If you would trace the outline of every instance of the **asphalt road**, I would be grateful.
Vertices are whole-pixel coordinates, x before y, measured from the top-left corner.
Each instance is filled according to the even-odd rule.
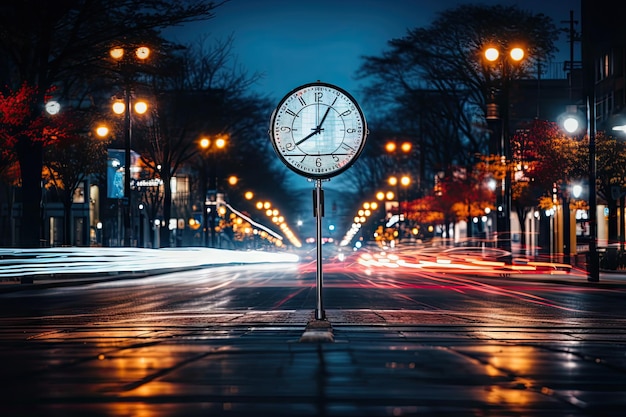
[[[590,284],[581,275],[553,276],[528,275],[503,277],[419,271],[410,268],[368,267],[331,263],[325,268],[323,296],[325,320],[315,320],[316,293],[314,264],[224,266],[129,279],[58,286],[38,285],[0,293],[0,352],[3,358],[0,412],[2,416],[384,416],[619,416],[626,410],[626,288],[619,280],[602,279],[600,284]]]

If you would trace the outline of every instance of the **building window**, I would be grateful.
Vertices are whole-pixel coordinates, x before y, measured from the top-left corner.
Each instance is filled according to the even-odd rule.
[[[84,182],[81,182],[78,186],[74,191],[73,198],[73,203],[77,203],[80,204],[85,203],[85,187]]]
[[[603,60],[603,77],[601,78],[608,78],[611,74],[611,65],[610,54],[605,54]]]
[[[599,57],[596,62],[597,67],[596,74],[596,83],[606,79],[611,76],[612,76],[613,72],[613,61],[612,56],[609,52]]]

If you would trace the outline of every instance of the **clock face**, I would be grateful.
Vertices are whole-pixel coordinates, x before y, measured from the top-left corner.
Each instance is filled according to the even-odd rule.
[[[270,125],[270,136],[274,147],[281,160],[291,169],[301,175],[312,178],[328,178],[336,175],[350,167],[355,161],[364,147],[367,134],[367,125],[363,114],[359,106],[352,96],[344,90],[332,85],[318,82],[304,85],[293,90],[282,99],[272,115]]]

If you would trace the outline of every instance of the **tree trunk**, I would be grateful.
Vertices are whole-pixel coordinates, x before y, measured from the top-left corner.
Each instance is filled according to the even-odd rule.
[[[65,196],[63,200],[64,216],[64,224],[63,230],[64,230],[62,242],[63,246],[71,246],[73,242],[72,235],[72,227],[71,223],[72,215],[71,217],[72,200],[71,193],[69,197]]]
[[[12,185],[6,185],[6,193],[3,193],[6,197],[7,216],[2,216],[2,222],[0,225],[0,246],[6,247],[7,246],[13,246],[15,243],[14,237],[13,218],[13,212],[15,200],[15,187]],[[3,204],[1,199],[0,201],[0,208]]]
[[[608,199],[607,203],[609,211],[608,222],[608,243],[610,244],[618,242],[618,219],[617,200],[610,198],[612,199]]]
[[[467,208],[466,229],[467,227],[466,234],[467,239],[468,237],[468,241],[467,243],[471,245],[472,244],[471,239],[473,236],[473,219],[471,213],[471,203],[470,201],[466,201]]]
[[[41,233],[43,221],[41,208],[42,186],[43,147],[41,142],[32,140],[26,137],[20,137],[16,147],[20,168],[22,184],[22,196],[21,194],[22,208],[18,245],[31,248],[40,246]]]
[[[526,243],[526,236],[525,229],[526,225],[525,221],[526,215],[529,211],[527,208],[516,205],[516,210],[519,224],[520,228],[520,241],[522,253],[523,255],[523,251],[527,248]]]
[[[164,172],[162,176],[164,190],[163,207],[163,215],[164,223],[160,230],[160,247],[168,247],[171,245],[170,240],[170,231],[169,226],[171,214],[172,192],[169,172]]]

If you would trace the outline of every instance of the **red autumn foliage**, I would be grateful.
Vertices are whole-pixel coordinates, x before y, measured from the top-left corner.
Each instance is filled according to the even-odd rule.
[[[67,136],[72,129],[72,123],[68,120],[69,114],[61,113],[53,116],[45,114],[45,110],[40,105],[39,93],[37,88],[24,83],[18,90],[9,90],[4,93],[0,92],[0,143],[4,149],[12,149],[19,140],[42,141],[46,145]]]

